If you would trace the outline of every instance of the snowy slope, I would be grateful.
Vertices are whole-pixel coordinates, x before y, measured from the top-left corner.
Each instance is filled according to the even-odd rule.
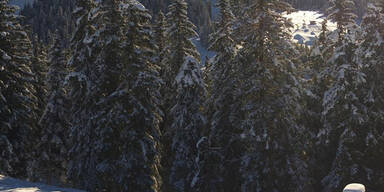
[[[215,52],[209,51],[208,52],[207,48],[202,45],[200,41],[200,38],[194,38],[192,41],[195,45],[197,49],[200,54],[201,60],[201,64],[204,65],[206,61],[206,58],[212,58],[215,54]]]
[[[286,18],[291,19],[294,26],[292,30],[291,28],[292,36],[292,40],[300,44],[305,44],[309,46],[311,46],[316,37],[321,33],[322,24],[321,24],[325,18],[326,17],[322,14],[318,12],[314,11],[299,11],[286,15],[284,15]],[[336,29],[336,23],[334,23],[329,21],[327,22],[328,30],[332,31]]]
[[[23,8],[25,4],[30,3],[31,5],[34,0],[10,0],[10,2],[9,0],[10,4],[17,5],[22,8]]]
[[[0,175],[0,192],[85,192],[79,190],[71,189],[57,188],[59,187],[50,186],[42,184],[36,183],[27,182]]]

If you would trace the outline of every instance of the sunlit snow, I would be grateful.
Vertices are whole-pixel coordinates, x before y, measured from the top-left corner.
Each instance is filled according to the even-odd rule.
[[[348,185],[344,188],[343,192],[365,192],[365,186],[361,184],[355,183],[353,183]]]
[[[316,11],[298,11],[290,14],[286,14],[283,16],[291,20],[294,26],[291,30],[292,34],[292,40],[300,44],[305,44],[309,46],[313,44],[313,42],[316,38],[321,32],[322,24],[325,18],[324,14],[320,13]],[[336,23],[334,23],[330,21],[327,22],[327,27],[329,31],[332,31],[336,29]]]
[[[3,192],[85,192],[80,190],[70,189],[60,188],[52,186],[50,186],[38,183],[34,183],[23,181],[0,175],[0,191]]]

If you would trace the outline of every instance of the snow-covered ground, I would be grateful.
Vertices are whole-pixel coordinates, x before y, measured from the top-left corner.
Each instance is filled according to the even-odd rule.
[[[19,7],[23,8],[25,4],[29,3],[32,4],[34,0],[10,0],[9,3],[14,5],[18,5]]]
[[[58,188],[59,187],[50,186],[38,183],[33,183],[7,177],[0,175],[0,192],[84,192],[84,191],[72,189]]]
[[[200,38],[196,38],[192,40],[195,45],[197,49],[200,54],[201,60],[201,64],[204,65],[206,60],[206,58],[212,58],[215,54],[215,52],[210,51],[205,47],[201,44]]]
[[[291,29],[292,35],[292,40],[300,44],[305,44],[309,46],[311,46],[318,35],[321,33],[322,23],[324,21],[325,17],[323,14],[315,11],[299,11],[295,12],[292,12],[294,13],[283,15],[287,18],[291,20],[294,25],[293,29]],[[336,23],[329,21],[327,23],[327,27],[329,31],[332,31],[336,29]]]

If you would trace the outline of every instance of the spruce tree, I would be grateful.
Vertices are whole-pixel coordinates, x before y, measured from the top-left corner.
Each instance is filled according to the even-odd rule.
[[[315,189],[321,188],[321,181],[324,176],[326,176],[332,164],[332,157],[327,152],[327,148],[324,148],[324,143],[319,142],[319,135],[322,135],[322,131],[324,127],[323,114],[323,98],[324,94],[328,89],[332,81],[332,77],[330,73],[331,67],[327,61],[329,60],[333,53],[334,46],[337,40],[332,38],[337,36],[337,31],[328,31],[327,26],[327,20],[324,20],[322,24],[322,31],[309,52],[309,56],[306,65],[309,69],[305,75],[309,76],[311,78],[304,84],[305,94],[303,98],[305,105],[304,115],[302,115],[303,121],[309,136],[308,153],[310,161],[308,162],[311,174],[312,183]],[[303,77],[304,79],[309,77]]]
[[[32,142],[36,131],[37,107],[37,102],[36,93],[32,82],[34,82],[34,75],[31,70],[32,49],[32,45],[24,29],[19,22],[20,17],[16,13],[16,8],[12,6],[8,5],[8,0],[0,1],[0,94],[0,144],[2,148],[0,155],[0,167],[2,173],[17,177],[27,177],[28,173],[27,169],[32,160],[33,152]]]
[[[332,83],[324,95],[323,102],[324,127],[319,133],[319,141],[323,144],[328,156],[332,159],[332,165],[327,175],[322,181],[324,186],[323,191],[341,190],[346,184],[352,180],[358,181],[364,171],[359,161],[362,155],[357,146],[362,135],[361,135],[368,119],[366,106],[362,100],[360,89],[363,87],[366,81],[366,76],[362,70],[362,65],[358,62],[354,56],[359,45],[358,32],[354,27],[356,26],[353,20],[356,17],[347,11],[344,13],[334,13],[338,15],[349,15],[349,19],[343,18],[349,22],[345,22],[343,26],[339,26],[339,36],[332,57],[328,60]],[[340,29],[343,29],[342,33]]]
[[[233,27],[234,17],[231,11],[231,6],[228,0],[221,0],[216,4],[220,9],[220,18],[217,22],[215,32],[211,35],[210,46],[210,50],[215,51],[217,56],[210,60],[214,61],[206,67],[210,82],[209,91],[209,98],[207,102],[208,125],[209,130],[203,132],[208,139],[208,148],[203,151],[204,157],[201,174],[201,182],[200,191],[217,191],[230,190],[241,182],[239,177],[235,179],[233,176],[239,170],[235,163],[239,161],[238,154],[241,150],[238,146],[238,141],[235,135],[237,128],[233,121],[234,112],[239,110],[233,104],[235,100],[234,94],[236,82],[236,74],[234,73],[235,65],[234,56],[235,58],[235,48],[236,44],[233,38]]]
[[[350,25],[355,23],[355,18],[356,20],[357,16],[354,12],[355,3],[351,0],[329,0],[330,7],[326,10],[328,14],[327,19],[331,20],[337,23],[337,27],[339,36],[339,40],[341,40],[343,35],[347,32],[347,27]]]
[[[168,59],[167,73],[168,74],[166,79],[163,79],[168,87],[175,87],[174,82],[175,78],[177,75],[187,53],[197,59],[198,62],[200,62],[200,55],[192,41],[189,39],[199,36],[194,29],[196,28],[194,24],[188,19],[187,14],[187,3],[182,0],[176,0],[168,7],[169,11],[167,15],[168,19],[168,24],[169,26],[167,30],[170,38],[169,46],[171,51]]]
[[[165,59],[168,54],[169,54],[167,50],[167,30],[166,32],[167,23],[166,19],[162,11],[161,10],[157,16],[157,18],[156,23],[154,29],[155,34],[154,35],[155,43],[157,47],[157,53],[156,62],[160,68],[160,75],[162,78],[165,74],[166,63]]]
[[[96,176],[94,171],[95,163],[89,159],[94,155],[92,140],[95,136],[92,131],[93,127],[90,121],[90,108],[95,102],[89,93],[95,88],[94,82],[97,77],[96,70],[94,64],[97,53],[95,47],[95,39],[94,35],[95,29],[95,17],[100,13],[97,11],[93,11],[95,6],[93,0],[80,0],[75,3],[77,7],[72,15],[76,18],[76,28],[71,41],[71,45],[72,55],[68,62],[71,71],[65,79],[70,87],[68,97],[71,103],[70,116],[70,141],[69,160],[67,175],[73,186],[84,188],[89,183],[95,182]]]
[[[89,42],[91,52],[93,57],[84,57],[89,60],[86,64],[93,65],[84,76],[88,85],[84,96],[87,105],[80,109],[85,115],[78,120],[85,122],[85,126],[76,128],[76,132],[79,142],[75,144],[72,162],[74,166],[72,171],[79,186],[91,191],[158,191],[161,183],[158,171],[159,160],[158,155],[159,124],[161,120],[161,112],[159,108],[159,91],[160,81],[158,77],[158,67],[151,63],[154,51],[154,47],[151,35],[152,31],[149,25],[150,16],[147,10],[137,1],[130,1],[122,2],[114,0],[104,0],[99,3],[97,9],[93,10],[89,18],[95,18],[95,24],[90,24],[89,29],[95,28],[94,33],[79,42]],[[84,135],[88,138],[84,141],[79,139]],[[71,78],[79,73],[75,73],[68,78]]]
[[[40,43],[38,38],[35,34],[33,42],[33,55],[31,69],[35,76],[34,86],[36,91],[36,95],[38,100],[38,110],[37,115],[41,116],[44,110],[46,102],[47,87],[46,86],[45,81],[47,70],[48,65],[47,62],[47,54],[44,46],[41,42]]]
[[[103,13],[99,21],[100,35],[97,39],[100,50],[96,62],[99,76],[96,82],[96,89],[91,93],[96,101],[92,116],[95,122],[95,154],[96,172],[98,179],[96,190],[123,191],[158,191],[160,184],[158,169],[158,153],[159,125],[161,118],[161,112],[158,107],[159,103],[159,82],[157,68],[151,61],[153,54],[154,45],[152,44],[151,29],[149,25],[150,16],[147,10],[137,1],[129,1],[123,4],[114,0],[106,0],[101,2],[101,9]]]
[[[294,9],[287,3],[277,0],[271,1],[252,1],[250,6],[244,7],[244,12],[239,22],[238,34],[242,37],[243,47],[237,55],[239,79],[239,86],[236,97],[242,109],[238,112],[238,125],[241,130],[237,134],[241,139],[243,152],[241,158],[240,173],[243,181],[238,191],[310,191],[308,184],[305,157],[302,146],[306,143],[303,139],[304,131],[298,121],[301,110],[299,103],[301,86],[297,74],[297,70],[292,55],[298,55],[290,42],[290,37],[286,30],[292,24],[280,14],[285,11],[290,12]]]
[[[166,177],[164,190],[177,191],[194,191],[198,177],[198,169],[199,162],[195,162],[198,155],[198,151],[196,146],[200,138],[200,134],[205,122],[205,119],[202,113],[203,96],[205,91],[201,73],[200,56],[196,48],[190,39],[197,36],[195,27],[189,20],[187,16],[187,3],[183,0],[176,0],[169,6],[168,21],[170,25],[168,29],[169,36],[172,37],[169,41],[169,50],[170,54],[167,60],[165,84],[168,89],[168,93],[164,96],[168,98],[166,115],[168,121],[164,130],[166,137],[165,148],[170,148],[169,153],[169,157],[165,159],[168,171]]]
[[[187,55],[176,79],[177,88],[176,103],[170,111],[170,115],[173,120],[168,132],[172,137],[171,149],[172,161],[170,172],[170,177],[169,181],[173,191],[183,192],[184,191],[194,191],[199,178],[199,161],[198,143],[200,139],[200,134],[205,124],[205,118],[203,114],[202,107],[204,96],[205,87],[202,79],[202,75],[199,63],[191,56]]]
[[[76,0],[65,0],[53,1],[41,0],[37,0],[26,3],[24,7],[20,10],[20,14],[24,16],[23,24],[31,27],[33,34],[38,36],[40,40],[46,44],[50,43],[49,34],[50,33],[58,30],[65,34],[65,47],[69,47],[69,35],[73,32],[74,28],[74,23],[75,21],[71,14],[75,7]]]
[[[361,25],[363,33],[362,41],[356,49],[353,56],[355,64],[355,80],[348,84],[353,85],[359,83],[353,92],[356,96],[353,102],[345,101],[355,105],[351,116],[357,123],[346,123],[346,128],[341,130],[343,132],[339,139],[338,148],[332,169],[334,174],[338,174],[334,182],[330,182],[336,187],[341,189],[342,185],[352,180],[355,182],[364,183],[372,191],[379,191],[382,187],[382,183],[377,181],[382,180],[383,173],[382,170],[382,165],[375,162],[382,160],[383,151],[379,146],[383,144],[382,134],[383,130],[381,121],[382,117],[382,100],[380,95],[381,89],[381,75],[382,55],[381,51],[383,44],[382,40],[383,34],[383,23],[382,19],[383,15],[378,8],[370,5]],[[339,120],[343,117],[339,113]],[[338,187],[337,182],[342,183]],[[359,105],[355,104],[360,101]],[[346,104],[343,108],[347,108]],[[335,176],[334,177],[329,180],[333,180]]]
[[[168,44],[169,54],[165,59],[166,65],[164,68],[163,73],[167,75],[163,75],[164,87],[164,93],[163,97],[165,98],[164,104],[167,112],[173,106],[174,102],[173,100],[175,96],[176,85],[174,81],[184,60],[186,54],[190,55],[197,59],[198,62],[200,62],[200,55],[190,38],[197,37],[198,35],[195,30],[195,25],[188,19],[187,12],[187,5],[185,1],[176,0],[169,6],[167,16],[168,20],[167,21],[168,25],[167,30],[169,39],[168,40]]]
[[[124,190],[143,191],[154,192],[159,191],[162,183],[159,172],[160,162],[160,131],[159,126],[162,120],[163,113],[160,109],[160,90],[161,81],[158,70],[159,66],[150,59],[153,57],[155,47],[153,43],[152,35],[152,30],[150,26],[150,21],[151,17],[148,11],[143,5],[136,1],[130,1],[126,16],[128,25],[127,31],[124,32],[124,37],[123,49],[124,53],[130,53],[123,57],[126,66],[123,70],[124,81],[122,81],[116,93],[120,93],[120,90],[128,91],[128,94],[121,98],[121,102],[126,109],[130,109],[126,115],[128,123],[125,129],[121,131],[120,143],[124,143],[121,153],[120,161],[125,164],[120,174],[121,178],[125,179]],[[122,111],[123,114],[128,111]]]
[[[381,75],[384,56],[382,51],[384,44],[383,40],[384,34],[384,23],[382,19],[384,15],[383,9],[384,8],[383,3],[379,8],[369,4],[367,13],[363,20],[361,25],[363,30],[363,40],[356,55],[360,60],[363,70],[366,75],[366,80],[367,82],[362,96],[365,105],[366,105],[369,118],[367,128],[363,129],[365,135],[359,136],[366,140],[365,142],[364,148],[360,150],[364,152],[363,163],[365,170],[362,183],[366,183],[370,190],[375,191],[380,191],[383,186],[383,177],[384,175],[382,165],[378,162],[382,161],[383,153],[384,152],[380,146],[383,146],[384,139],[382,136],[384,130],[383,129],[382,121],[383,117],[383,100],[381,96],[383,88],[381,82],[383,78]]]
[[[47,99],[47,104],[43,114],[40,119],[39,123],[41,127],[40,139],[37,144],[37,148],[39,156],[37,158],[37,165],[34,171],[39,180],[49,184],[60,184],[61,182],[65,182],[66,169],[68,148],[68,141],[67,141],[69,130],[69,124],[67,116],[68,114],[69,102],[66,96],[66,92],[64,84],[64,80],[68,72],[66,68],[67,60],[64,45],[65,41],[63,37],[57,33],[54,36],[54,42],[50,48],[49,53],[49,69],[47,74],[46,83],[48,88]]]
[[[336,190],[340,190],[352,179],[359,181],[358,178],[362,177],[364,170],[360,164],[361,153],[360,149],[354,149],[350,147],[358,144],[363,136],[362,128],[365,127],[368,120],[367,110],[362,98],[361,92],[359,90],[363,88],[366,81],[366,76],[362,69],[362,65],[355,56],[360,41],[359,37],[360,33],[355,21],[356,15],[352,13],[353,1],[334,1],[330,9],[334,12],[328,17],[338,22],[338,31],[339,35],[332,56],[327,62],[329,74],[331,75],[331,84],[324,94],[323,103],[323,123],[324,127],[319,131],[318,140],[323,146],[324,155],[328,157],[324,160],[324,164],[333,164],[328,170],[328,174],[322,181],[323,187],[323,191]]]
[[[73,162],[76,165],[75,170],[81,173],[78,178],[73,177],[80,187],[90,191],[100,191],[105,190],[118,191],[118,181],[114,177],[118,169],[114,169],[113,162],[120,156],[119,149],[114,142],[115,133],[114,126],[106,124],[113,117],[108,117],[109,108],[104,103],[110,94],[114,92],[119,84],[121,76],[121,51],[120,43],[122,35],[122,31],[120,27],[123,22],[118,2],[113,0],[105,0],[98,3],[96,8],[89,11],[88,15],[82,17],[94,18],[89,27],[93,27],[95,31],[91,35],[89,29],[83,42],[90,42],[87,53],[90,57],[86,64],[86,74],[84,74],[86,93],[80,110],[82,111],[80,122],[85,124],[75,127],[79,141],[73,148],[77,150],[74,153],[75,158]],[[80,59],[87,58],[88,55],[81,55]],[[84,26],[86,30],[88,26]]]

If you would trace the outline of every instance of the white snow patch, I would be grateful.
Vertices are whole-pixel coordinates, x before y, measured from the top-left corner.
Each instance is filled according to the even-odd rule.
[[[207,141],[207,137],[202,137],[196,144],[196,148],[198,149],[201,143],[205,141],[206,139]]]
[[[2,59],[7,61],[11,59],[11,57],[9,56],[4,52],[2,56]]]
[[[207,58],[209,59],[213,58],[216,54],[215,52],[207,50],[207,48],[201,44],[201,39],[199,38],[193,38],[192,41],[196,47],[199,53],[200,53],[200,57],[201,63],[203,66],[205,63]]]
[[[304,44],[310,46],[314,43],[313,42],[318,36],[321,33],[322,23],[326,17],[321,13],[314,11],[299,11],[288,14],[284,14],[284,18],[291,19],[294,27],[295,28],[291,29],[292,35],[292,40],[300,44]],[[327,27],[329,31],[334,31],[337,27],[336,23],[329,21],[327,23]]]
[[[139,2],[136,0],[129,0],[129,3],[137,9],[141,11],[146,11],[147,9],[143,6],[145,5],[143,5]]]
[[[50,186],[38,183],[34,183],[23,181],[0,175],[0,191],[3,192],[84,192],[84,191],[72,189],[66,188],[68,189],[55,187],[54,186]]]
[[[201,74],[200,70],[200,65],[199,64],[193,56],[189,55],[188,55],[186,56],[185,56],[183,65],[175,79],[177,83],[177,84],[181,84],[183,86],[192,86],[195,84],[201,84],[201,78],[197,75]],[[189,66],[192,64],[194,67]]]
[[[353,183],[348,185],[344,188],[343,192],[365,192],[365,186],[361,184]]]

